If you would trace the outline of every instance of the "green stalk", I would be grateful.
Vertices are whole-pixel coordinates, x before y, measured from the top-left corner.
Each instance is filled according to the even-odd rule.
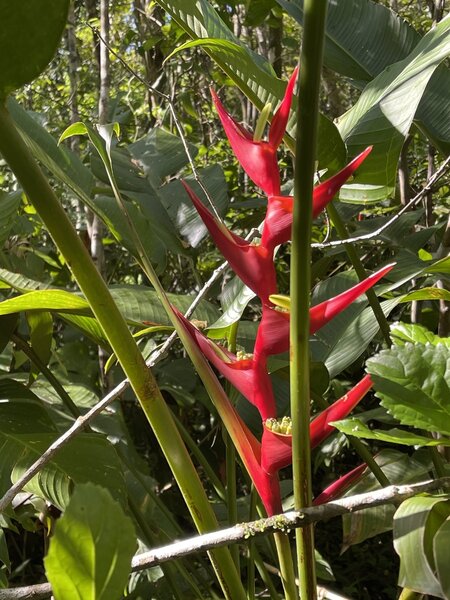
[[[206,532],[216,529],[218,524],[196,471],[151,371],[146,367],[145,362],[121,314],[113,300],[105,283],[96,269],[86,249],[45,177],[18,132],[4,104],[0,104],[0,152],[6,160],[45,224],[56,245],[63,255],[79,286],[89,303],[128,379],[156,436],[175,477],[199,532]],[[245,599],[245,593],[228,549],[210,551],[210,557],[226,598],[235,599]]]
[[[51,370],[46,366],[27,341],[17,334],[12,334],[11,339],[13,342],[30,360],[41,372],[42,374],[52,386],[55,391],[59,396],[67,410],[68,410],[75,419],[79,417],[81,413],[76,405],[57,378],[53,374]]]
[[[313,188],[316,154],[320,82],[327,0],[305,0],[303,38],[300,62],[295,163],[294,204],[292,234],[291,277],[290,281],[291,303],[290,335],[291,351],[290,379],[291,387],[291,413],[293,425],[293,468],[295,509],[299,510],[310,505],[312,500],[311,465],[309,428],[310,418],[309,339],[310,282],[311,274],[311,233]],[[301,599],[316,600],[316,582],[313,525],[297,529],[296,534]]]
[[[388,347],[391,346],[390,328],[382,309],[378,298],[373,289],[366,290],[366,296],[379,325],[383,336]],[[348,256],[355,270],[360,281],[364,280],[368,276],[355,248],[352,244],[345,244],[344,246]],[[345,225],[340,217],[336,208],[331,201],[327,208],[329,216],[338,234],[341,239],[346,239],[348,235]]]
[[[236,450],[232,440],[224,426],[223,431],[226,450],[226,491],[227,501],[228,521],[230,525],[236,524],[238,519],[237,495]],[[230,326],[228,337],[228,349],[235,354],[236,351],[236,344],[239,320]],[[240,572],[240,567],[239,544],[234,544],[230,549],[231,554],[236,565],[238,572]],[[231,385],[227,383],[227,392],[230,397]]]
[[[279,559],[279,563],[280,575],[285,595],[285,600],[295,600],[298,596],[293,560],[289,537],[287,533],[279,532],[275,532],[273,535]],[[314,596],[305,596],[306,600],[312,599]],[[314,557],[314,547],[313,549],[313,559]]]
[[[247,546],[247,596],[248,600],[255,600],[255,550],[256,550],[254,538],[251,537],[248,541]],[[252,485],[250,496],[249,520],[250,522],[256,519],[256,515],[257,493],[255,487]]]

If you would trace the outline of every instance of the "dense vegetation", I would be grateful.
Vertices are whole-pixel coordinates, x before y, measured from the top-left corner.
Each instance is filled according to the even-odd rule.
[[[450,97],[450,20],[443,2],[340,0],[329,2],[326,25],[324,0],[250,0],[244,3],[203,0],[31,0],[23,6],[0,1],[0,327],[0,598],[112,599],[129,598],[297,598],[296,572],[304,599],[319,597],[365,599],[450,598],[450,500],[447,494],[450,474]],[[143,553],[178,540],[266,517],[274,518],[235,531],[237,542],[178,554],[175,545],[164,560]],[[315,525],[285,521],[279,512],[310,507]],[[343,497],[341,517],[325,503]],[[354,496],[365,493],[368,509]],[[315,97],[314,75],[322,78]]]

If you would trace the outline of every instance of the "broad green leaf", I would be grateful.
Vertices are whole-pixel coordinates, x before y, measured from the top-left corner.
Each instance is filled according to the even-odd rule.
[[[436,570],[436,574],[441,586],[445,598],[450,598],[450,573],[448,559],[448,554],[450,546],[450,517],[447,517],[444,523],[440,526],[433,539],[433,553]]]
[[[0,529],[0,561],[5,565],[6,569],[10,572],[11,570],[11,566],[8,548],[4,531],[1,527]]]
[[[449,290],[432,287],[428,287],[408,293],[404,296],[401,301],[406,302],[424,300],[439,300],[450,301],[450,294]]]
[[[343,433],[356,437],[366,439],[372,439],[397,444],[413,446],[436,446],[441,445],[446,446],[450,446],[450,439],[443,438],[435,439],[396,428],[388,430],[378,430],[370,428],[357,418],[352,418],[330,423],[337,429]]]
[[[0,98],[4,98],[11,92],[32,81],[41,73],[53,57],[59,44],[66,22],[69,4],[69,0],[33,0],[26,2],[13,3],[9,0],[0,0],[0,21],[1,25],[0,40]]]
[[[346,309],[347,315],[343,312],[315,334],[314,339],[321,341],[321,349],[314,355],[315,359],[324,362],[332,378],[356,361],[365,351],[371,341],[379,331],[379,325],[370,306],[361,311],[360,305],[354,303],[350,308]],[[400,301],[395,298],[381,302],[383,313],[387,316]],[[347,326],[343,328],[341,319],[347,319]],[[356,309],[356,314],[349,312]],[[313,343],[313,353],[316,347]]]
[[[208,327],[208,336],[214,339],[219,339],[225,336],[228,327],[239,320],[242,316],[249,302],[255,297],[255,293],[249,288],[235,275],[226,285],[221,295],[221,301],[223,312],[221,316]]]
[[[113,600],[122,598],[124,589],[131,570],[131,559],[137,547],[133,524],[121,507],[105,489],[88,483],[77,487],[62,517],[58,520],[55,533],[51,540],[49,552],[45,560],[46,573],[51,584],[55,600]]]
[[[95,212],[95,207],[90,196],[94,180],[92,174],[77,155],[62,146],[58,146],[56,141],[37,120],[24,110],[13,98],[9,98],[7,106],[10,113],[35,158],[40,162],[60,181],[66,185],[78,198]]]
[[[18,208],[19,208],[21,200],[22,191],[16,191],[8,194],[0,191],[0,248],[7,239],[17,217]]]
[[[444,345],[416,344],[407,343],[403,346],[394,346],[381,352],[367,361],[367,371],[371,374],[377,396],[381,398],[381,404],[397,419],[403,424],[433,432],[439,432],[450,437],[450,348]]]
[[[356,87],[360,88],[380,74],[388,66],[406,58],[420,42],[421,36],[404,20],[386,6],[365,0],[337,0],[328,4],[324,57],[324,62],[327,67],[348,78]],[[441,64],[432,76],[415,114],[414,121],[435,146],[446,156],[450,151],[450,104],[448,96],[450,85],[450,70]],[[303,0],[277,0],[283,8],[303,26]]]
[[[188,34],[193,40],[208,39],[209,43],[203,47],[207,53],[253,103],[260,110],[270,102],[275,110],[284,95],[285,84],[276,77],[269,61],[257,54],[242,43],[231,31],[221,19],[211,4],[206,0],[159,0],[158,2],[167,12]],[[339,169],[345,160],[345,150],[340,137],[333,123],[322,115],[319,126],[318,158],[321,168],[328,168],[332,171]],[[295,117],[292,113],[288,126],[288,133],[295,136]]]
[[[383,505],[343,516],[343,551],[352,545],[357,544],[369,538],[392,529],[395,510],[394,505]],[[399,485],[418,482],[429,478],[429,471],[431,467],[429,463],[429,455],[420,450],[411,456],[393,449],[384,449],[376,455],[375,459],[391,483]],[[368,469],[364,476],[345,493],[346,497],[361,493],[365,493],[380,489],[380,484]]]
[[[50,312],[44,311],[40,311],[38,312],[31,312],[27,314],[27,319],[30,330],[30,344],[33,351],[46,367],[51,355],[51,348],[53,337],[53,318]],[[36,378],[40,371],[38,367],[31,360],[32,366],[31,365],[30,381],[35,378]]]
[[[447,497],[424,497],[419,496],[405,500],[395,513],[394,522],[394,547],[400,558],[399,585],[441,598],[446,598],[435,574],[435,567],[432,552],[434,535],[450,514],[450,503]]]
[[[78,314],[90,314],[90,310],[89,305],[86,300],[72,293],[61,290],[38,290],[36,291],[28,292],[19,296],[5,300],[0,303],[0,315],[12,314],[17,312],[38,310],[39,311],[47,311],[68,312]]]
[[[339,119],[338,127],[347,145],[350,156],[354,156],[364,148],[372,139],[374,149],[355,175],[355,183],[366,183],[386,186],[386,193],[391,194],[394,189],[397,164],[403,142],[408,132],[420,101],[430,78],[437,67],[450,53],[450,17],[447,17],[425,35],[407,58],[388,67],[370,83],[365,88],[356,104]],[[376,130],[376,138],[372,135]]]
[[[46,289],[52,286],[43,282],[31,279],[21,274],[10,271],[6,269],[0,268],[0,281],[4,282],[7,286],[17,290],[21,292],[25,292],[33,290]]]
[[[431,344],[435,346],[439,344],[443,344],[450,348],[450,338],[443,338],[434,334],[421,325],[417,324],[412,324],[401,322],[397,322],[390,325],[392,341],[397,345],[403,345],[407,342],[410,342],[414,344]]]
[[[128,150],[133,158],[140,163],[146,176],[154,183],[160,185],[167,176],[177,174],[189,161],[181,139],[162,128],[158,127],[153,129],[144,137],[133,143],[128,146]],[[191,157],[195,158],[198,152],[198,148],[189,142],[188,146]]]
[[[166,210],[177,230],[193,248],[197,247],[207,234],[207,229],[198,213],[194,207],[186,191],[179,180],[174,180],[159,189],[159,195]],[[229,204],[225,177],[222,168],[218,165],[213,165],[199,171],[199,175],[214,203],[214,207],[220,215],[224,215]],[[207,207],[211,209],[210,204],[201,188],[193,176],[189,175],[183,178]]]
[[[58,452],[52,460],[25,486],[25,490],[42,497],[61,509],[66,506],[75,485],[90,481],[108,488],[113,496],[125,503],[123,475],[118,457],[113,447],[103,436],[94,434],[81,434]],[[5,492],[11,484],[18,480],[24,473],[59,436],[54,433],[25,433],[7,432],[4,425],[0,423],[0,450],[2,457],[0,472],[1,494]],[[25,419],[25,409],[20,416]],[[22,409],[28,408],[24,403]]]
[[[89,305],[86,300],[79,295],[62,290],[36,290],[0,302],[0,316],[25,311],[50,311],[58,313],[91,317],[92,315]],[[143,286],[114,286],[109,289],[119,309],[130,324],[140,325],[145,324],[156,324],[169,325],[170,321],[160,303],[156,293],[152,290]],[[210,302],[202,301],[194,313],[194,317],[207,323],[214,322],[218,316],[218,311]],[[193,300],[194,296],[168,294],[169,299],[179,310],[186,312]],[[88,323],[84,321],[84,326],[88,327]],[[91,333],[100,333],[97,329]],[[75,325],[77,320],[72,320]]]

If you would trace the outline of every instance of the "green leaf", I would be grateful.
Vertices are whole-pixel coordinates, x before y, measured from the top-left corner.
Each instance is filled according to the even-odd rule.
[[[76,489],[62,518],[58,520],[55,533],[51,541],[48,555],[45,559],[46,573],[51,584],[55,600],[113,600],[122,598],[124,589],[131,570],[131,559],[137,546],[133,525],[131,521],[124,513],[120,505],[112,499],[108,491],[92,484],[83,484]]]
[[[433,432],[439,432],[445,435],[450,435],[450,348],[444,345],[437,346],[407,343],[403,346],[394,346],[381,352],[367,361],[367,370],[372,376],[376,393],[381,399],[381,404],[397,419],[403,424]]]
[[[432,287],[424,288],[414,291],[407,294],[402,298],[401,302],[406,302],[424,300],[439,300],[450,301],[450,294],[449,290]]]
[[[162,203],[176,228],[179,232],[193,248],[197,247],[208,233],[207,229],[184,188],[179,180],[174,180],[162,187],[159,191]],[[224,215],[229,205],[226,182],[222,168],[218,165],[213,165],[199,170],[199,175],[206,186],[218,213]],[[201,188],[193,176],[189,175],[183,178],[206,206],[210,209],[210,204]]]
[[[0,191],[0,246],[1,248],[7,239],[17,217],[18,207],[19,209],[22,194],[20,190],[7,194]]]
[[[431,344],[435,346],[439,344],[443,344],[450,347],[450,338],[443,338],[434,334],[421,325],[415,324],[410,324],[402,322],[396,322],[391,325],[391,335],[393,342],[397,345],[403,345],[407,342],[410,342],[414,344]]]
[[[38,312],[32,312],[27,314],[27,319],[30,330],[30,344],[32,349],[44,365],[47,365],[51,355],[51,348],[53,337],[53,318],[50,312],[44,311],[40,311]],[[35,379],[39,373],[38,367],[32,362],[31,372],[30,374],[31,380]]]
[[[376,430],[370,428],[357,418],[352,418],[330,423],[337,429],[343,433],[356,437],[366,439],[372,439],[397,444],[413,446],[436,446],[441,445],[446,446],[450,446],[450,439],[441,438],[437,439],[431,438],[396,428],[388,430]]]
[[[81,135],[85,135],[89,132],[86,126],[83,122],[77,122],[68,126],[60,136],[57,143],[60,145],[62,141],[71,137]]]
[[[327,67],[348,78],[356,87],[360,88],[377,76],[388,66],[406,58],[420,42],[421,36],[404,20],[386,6],[365,0],[354,0],[350,2],[343,0],[329,1],[324,54],[324,62]],[[418,126],[444,156],[450,152],[450,104],[448,96],[450,85],[450,70],[441,64],[433,74],[417,109],[414,120]],[[303,0],[277,0],[282,7],[301,24],[303,24]]]
[[[90,197],[93,184],[93,175],[76,154],[62,146],[58,146],[56,140],[43,127],[12,98],[8,98],[7,108],[24,138],[34,157],[40,162],[60,181],[69,187],[78,198],[95,212],[96,208]]]
[[[53,57],[59,44],[66,22],[69,4],[69,0],[34,0],[27,2],[12,3],[8,0],[0,0],[0,23],[2,24],[0,34],[0,98],[4,98],[11,92],[32,81],[41,73]]]
[[[381,533],[391,530],[393,526],[393,516],[395,512],[395,507],[391,505],[383,505],[343,516],[343,551],[349,547]],[[393,449],[382,449],[374,458],[392,484],[398,485],[418,482],[429,476],[430,467],[428,454],[425,454],[426,460],[423,455],[424,451],[418,451],[411,456]],[[371,472],[367,470],[365,475],[345,493],[346,497],[361,493],[365,493],[380,489],[380,484]]]
[[[422,96],[431,76],[437,67],[450,53],[450,17],[447,17],[425,35],[407,58],[388,67],[370,83],[364,89],[357,103],[339,119],[338,127],[347,145],[350,156],[354,156],[373,141],[374,149],[355,175],[355,183],[382,185],[386,186],[386,193],[391,194],[395,188],[395,179],[398,160],[404,140],[408,132]],[[376,131],[376,137],[372,134]]]
[[[439,581],[435,575],[434,557],[432,553],[434,536],[450,514],[450,503],[447,497],[422,497],[418,496],[404,501],[395,513],[394,522],[394,547],[400,558],[399,586],[413,589],[419,592],[443,598],[449,597],[444,595]],[[448,546],[447,548],[447,571],[448,569]]]
[[[207,0],[159,0],[158,2],[195,42],[201,38],[209,41],[203,46],[207,53],[253,103],[260,110],[270,102],[275,110],[284,95],[285,84],[276,77],[268,60],[257,54],[242,43],[230,30]],[[321,167],[335,171],[341,167],[345,159],[345,148],[334,124],[322,115],[319,124],[318,159]],[[291,136],[295,134],[295,115],[293,110],[288,126],[288,132]]]
[[[22,295],[0,302],[0,315],[12,314],[17,312],[38,310],[39,311],[46,311],[69,312],[77,314],[90,314],[90,307],[86,300],[72,293],[61,290],[36,290],[38,291],[28,292]]]
[[[433,540],[433,553],[437,577],[440,582],[445,599],[450,597],[450,571],[448,567],[448,553],[450,546],[450,518],[448,517],[435,534]]]
[[[133,158],[140,163],[146,176],[157,185],[160,185],[167,176],[177,174],[189,161],[181,139],[162,128],[158,127],[153,129],[144,137],[133,143],[128,146],[128,150]],[[187,144],[192,158],[195,158],[198,152],[197,147],[190,143]]]

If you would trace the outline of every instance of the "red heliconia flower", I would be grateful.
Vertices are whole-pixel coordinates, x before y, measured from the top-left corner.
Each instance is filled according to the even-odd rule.
[[[350,486],[358,480],[367,468],[366,463],[363,463],[341,477],[328,486],[326,489],[313,500],[313,505],[319,505],[333,500],[342,496]]]
[[[285,197],[276,195],[268,197],[268,205],[261,240],[261,244],[269,249],[274,249],[276,246],[286,242],[291,239],[291,232],[293,213],[293,197],[289,196]],[[325,207],[335,196],[342,186],[361,164],[372,150],[372,147],[368,147],[339,172],[327,180],[316,186],[313,191],[313,218],[316,218]]]
[[[216,93],[211,89],[212,96],[220,119],[234,153],[245,171],[253,182],[269,196],[280,194],[280,177],[276,153],[285,132],[289,116],[298,69],[296,67],[287,85],[284,97],[279,108],[273,117],[269,131],[268,141],[255,141],[252,134],[230,116],[223,106]]]
[[[310,428],[310,438],[311,448],[316,447],[335,430],[329,423],[342,419],[348,415],[353,409],[363,398],[373,385],[369,375],[367,375],[346,394],[335,402],[311,421]],[[261,448],[261,464],[264,470],[271,474],[278,472],[281,468],[288,466],[292,461],[292,435],[287,433],[282,433],[268,427],[269,423],[265,421],[264,426]]]
[[[263,308],[261,323],[258,329],[255,347],[255,354],[271,355],[286,352],[289,348],[290,313],[267,306]],[[310,333],[313,334],[344,310],[361,295],[374,285],[395,266],[391,264],[371,275],[348,290],[332,298],[310,308]]]
[[[261,299],[263,303],[267,303],[269,295],[275,294],[277,289],[275,268],[273,261],[273,252],[268,250],[260,244],[255,245],[243,239],[230,231],[219,221],[213,215],[203,204],[186,183],[182,182],[194,205],[217,246],[234,271],[248,287],[254,291]]]
[[[266,370],[264,365],[251,358],[238,359],[236,355],[206,337],[175,308],[173,309],[180,321],[184,324],[185,328],[196,342],[207,359],[249,402],[256,406],[263,420],[275,417],[276,413],[276,406],[270,377]]]

